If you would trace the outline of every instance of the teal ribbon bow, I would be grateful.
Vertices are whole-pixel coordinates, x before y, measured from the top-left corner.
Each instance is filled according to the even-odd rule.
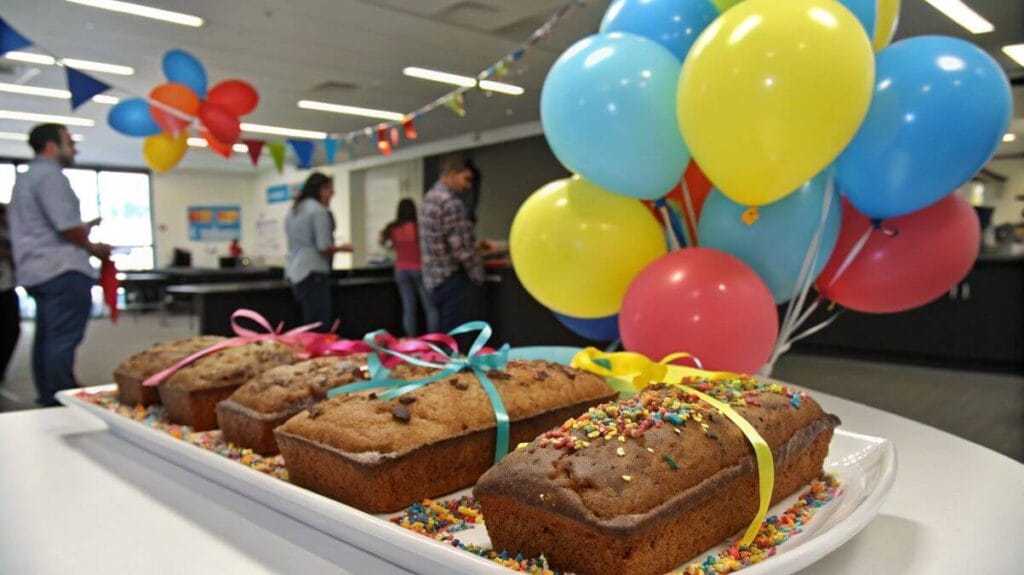
[[[444,362],[429,361],[380,346],[375,339],[385,333],[382,329],[366,334],[363,339],[376,353],[370,354],[367,361],[371,378],[367,381],[341,386],[328,391],[327,396],[331,397],[376,388],[391,388],[377,396],[381,399],[390,400],[463,371],[471,371],[484,388],[495,414],[496,424],[496,442],[494,459],[495,465],[508,453],[509,445],[510,421],[507,410],[494,384],[486,375],[487,371],[504,369],[508,361],[509,345],[505,344],[500,349],[483,353],[492,333],[490,325],[482,321],[472,321],[459,326],[447,333],[451,336],[478,331],[477,336],[466,355],[462,356],[432,344],[427,345],[440,356],[447,358]],[[391,378],[389,370],[383,366],[380,358],[381,354],[394,356],[409,364],[440,370],[435,374],[421,379],[411,380]]]

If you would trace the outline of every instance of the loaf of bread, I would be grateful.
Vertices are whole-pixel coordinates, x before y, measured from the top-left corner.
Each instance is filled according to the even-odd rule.
[[[630,399],[601,405],[522,446],[481,477],[473,492],[481,505],[492,547],[530,556],[544,555],[553,567],[583,575],[617,573],[661,575],[747,527],[758,509],[755,451],[737,426],[698,398],[676,387],[656,384]],[[802,393],[744,377],[733,380],[691,383],[696,388],[729,404],[757,430],[773,450],[775,461],[773,503],[792,493],[819,475],[838,419]]]
[[[132,405],[140,404],[144,406],[159,403],[159,396],[156,387],[145,387],[141,383],[151,376],[194,353],[212,346],[226,339],[219,336],[197,336],[154,345],[133,355],[118,365],[113,374],[118,387],[118,397],[121,404]]]
[[[464,371],[391,400],[381,400],[373,393],[350,394],[333,397],[293,417],[274,432],[292,482],[368,512],[380,513],[398,510],[425,498],[439,496],[472,485],[493,463],[496,440],[496,418],[484,389],[473,374]],[[510,361],[504,370],[488,372],[510,416],[511,446],[530,439],[566,419],[615,396],[615,392],[599,377],[556,364],[538,361]],[[400,366],[391,375],[408,379],[423,376],[421,369]]]
[[[230,396],[236,389],[254,377],[272,368],[293,363],[295,351],[293,347],[274,341],[267,340],[248,343],[224,349],[201,358],[179,370],[158,386],[160,399],[165,408],[168,419],[173,422],[190,426],[198,432],[217,428],[216,404]]]
[[[226,440],[238,446],[252,449],[256,452],[265,455],[273,455],[279,451],[273,435],[273,430],[296,414],[325,399],[327,391],[332,388],[366,379],[366,354],[356,354],[348,357],[329,356],[321,357],[273,368],[258,375],[240,387],[227,399],[217,404],[217,420]]]

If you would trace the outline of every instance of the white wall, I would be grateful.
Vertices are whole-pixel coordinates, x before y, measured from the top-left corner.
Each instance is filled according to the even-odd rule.
[[[1011,158],[991,161],[986,167],[990,170],[1008,178],[1007,181],[998,186],[992,186],[991,194],[987,188],[983,204],[994,207],[992,222],[993,227],[1001,224],[1019,222],[1023,221],[1024,202],[1016,200],[1016,196],[1024,196],[1024,158]]]
[[[378,261],[389,256],[387,250],[379,245],[379,232],[395,218],[397,205],[400,199],[409,198],[419,202],[423,188],[423,160],[418,158],[356,172],[352,172],[350,179],[353,221],[352,234],[355,251],[354,258],[356,265],[365,265],[371,261]]]
[[[192,266],[197,267],[218,267],[218,257],[228,255],[228,242],[194,242],[189,240],[187,212],[189,206],[210,205],[237,205],[241,207],[242,231],[240,242],[247,255],[251,254],[255,237],[255,176],[251,174],[202,171],[174,170],[166,174],[152,174],[153,202],[152,206],[155,232],[156,268],[170,265],[174,247],[192,251]]]

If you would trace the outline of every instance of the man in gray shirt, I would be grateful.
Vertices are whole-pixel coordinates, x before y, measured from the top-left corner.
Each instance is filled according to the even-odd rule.
[[[19,175],[14,186],[8,216],[17,280],[36,301],[36,322],[32,356],[32,368],[39,404],[46,406],[57,405],[54,395],[59,390],[77,387],[73,369],[76,348],[83,338],[91,309],[91,289],[95,282],[95,272],[89,260],[90,255],[103,259],[109,258],[110,246],[89,241],[89,230],[99,221],[82,222],[79,201],[61,168],[72,166],[76,151],[67,129],[59,124],[44,124],[34,127],[29,136],[29,143],[36,155],[27,172]]]

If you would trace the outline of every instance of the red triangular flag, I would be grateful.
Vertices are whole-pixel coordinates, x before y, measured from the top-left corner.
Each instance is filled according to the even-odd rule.
[[[418,138],[418,134],[414,124],[412,118],[407,118],[402,124],[404,131],[405,137],[410,140]]]
[[[242,141],[247,147],[247,152],[251,160],[253,166],[257,166],[259,162],[265,141],[256,139],[243,139]]]
[[[386,126],[382,124],[377,131],[377,147],[380,153],[385,156],[391,155],[392,147],[390,140],[389,142],[388,130]]]

